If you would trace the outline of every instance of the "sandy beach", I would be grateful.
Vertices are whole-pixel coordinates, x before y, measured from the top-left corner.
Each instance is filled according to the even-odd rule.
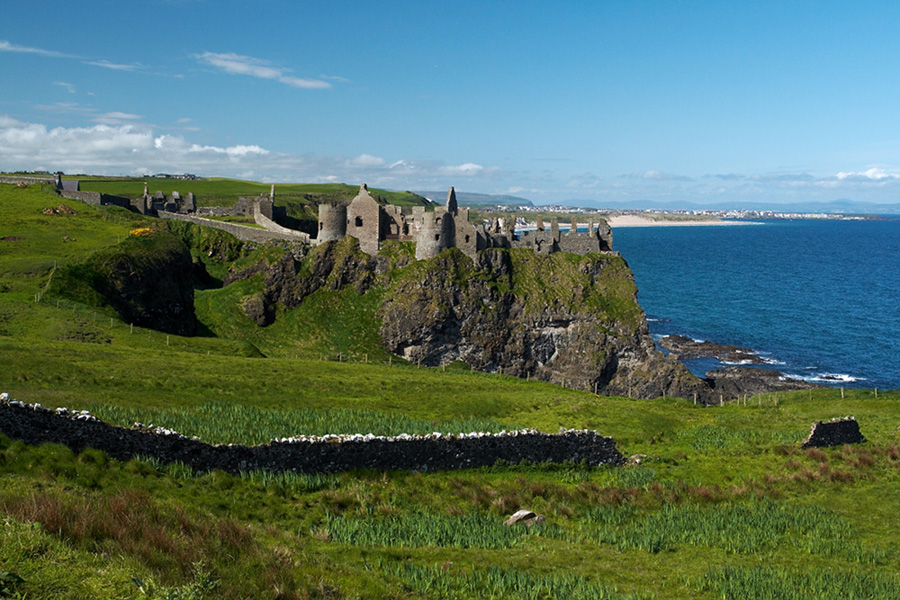
[[[716,219],[702,220],[658,220],[637,215],[616,215],[608,218],[608,222],[611,227],[644,227],[667,226],[718,226],[747,225],[755,223],[745,221],[730,221]]]

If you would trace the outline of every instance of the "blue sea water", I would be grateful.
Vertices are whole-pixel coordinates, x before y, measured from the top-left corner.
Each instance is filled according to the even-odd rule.
[[[794,377],[847,386],[889,389],[900,389],[900,220],[857,221],[795,220],[736,226],[650,227],[614,228],[614,245],[634,271],[640,303],[647,314],[654,338],[674,334],[751,348],[772,362],[772,367]],[[700,359],[685,362],[696,375],[721,365],[715,359]]]

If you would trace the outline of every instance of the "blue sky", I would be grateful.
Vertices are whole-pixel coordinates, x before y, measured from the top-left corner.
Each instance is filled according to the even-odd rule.
[[[520,195],[541,204],[574,201],[593,205],[631,200],[675,203],[830,201],[844,198],[877,203],[900,202],[900,2],[427,2],[302,2],[267,0],[174,0],[71,2],[3,2],[0,43],[0,170],[41,169],[116,175],[172,172],[273,181],[362,183],[390,189],[441,190],[452,185],[462,191]]]

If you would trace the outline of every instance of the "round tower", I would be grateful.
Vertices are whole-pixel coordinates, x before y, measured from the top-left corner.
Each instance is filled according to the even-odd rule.
[[[318,224],[317,243],[323,243],[329,241],[341,240],[346,234],[347,212],[346,206],[342,204],[334,204],[324,203],[319,205],[318,210]]]
[[[453,222],[447,214],[437,214],[430,212],[426,212],[422,226],[416,241],[416,259],[421,260],[434,257],[447,247],[447,237],[450,232],[448,225]]]

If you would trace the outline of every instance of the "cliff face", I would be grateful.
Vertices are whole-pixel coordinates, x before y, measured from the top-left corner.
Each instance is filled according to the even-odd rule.
[[[114,247],[96,252],[83,263],[64,268],[54,283],[54,290],[80,301],[97,306],[110,306],[117,311],[125,322],[179,335],[195,335],[196,323],[194,308],[194,267],[190,252],[181,241],[167,232],[157,231],[145,236],[130,236]]]
[[[610,254],[576,255],[563,253],[541,256],[527,250],[489,250],[480,252],[475,262],[453,248],[430,260],[414,261],[402,252],[374,257],[360,253],[351,237],[319,247],[301,264],[286,256],[268,268],[263,292],[249,309],[262,325],[275,315],[276,303],[289,310],[320,288],[334,291],[351,286],[358,293],[379,293],[383,299],[377,311],[384,348],[414,363],[435,366],[460,360],[477,370],[541,379],[603,394],[650,398],[668,395],[705,398],[710,389],[677,361],[668,359],[656,349],[637,299],[633,275],[622,257]]]
[[[668,359],[656,349],[637,301],[633,275],[624,260],[616,255],[595,254],[584,257],[561,253],[541,257],[529,251],[490,250],[480,253],[475,263],[452,249],[433,259],[412,264],[388,289],[380,313],[383,323],[381,334],[387,349],[417,364],[436,365],[462,360],[477,370],[541,379],[603,394],[642,397],[705,395],[706,386],[677,361]]]

